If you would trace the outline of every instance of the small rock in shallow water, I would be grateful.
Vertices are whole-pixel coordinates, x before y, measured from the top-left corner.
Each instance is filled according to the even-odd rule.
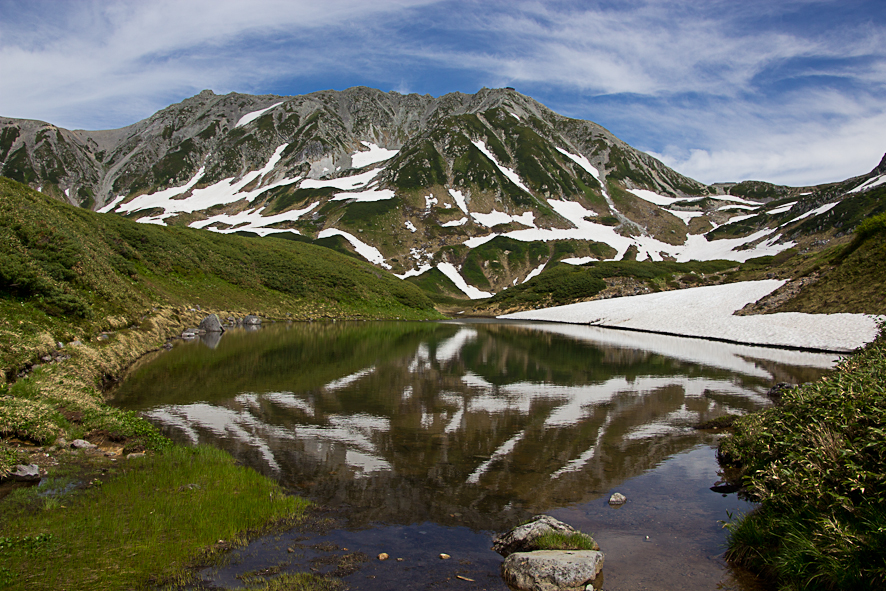
[[[621,505],[625,503],[627,499],[623,494],[617,492],[612,495],[608,501],[610,505]]]
[[[92,449],[97,447],[96,445],[82,439],[77,439],[72,441],[70,445],[76,449]]]
[[[440,559],[445,560],[450,559],[451,557],[450,555],[445,553],[442,553],[439,555]]]
[[[35,481],[40,480],[40,475],[39,466],[36,464],[32,464],[28,465],[17,465],[10,474],[13,479],[19,481]]]
[[[386,553],[380,553],[378,556],[378,560],[383,561],[388,559],[389,557],[390,556]]]

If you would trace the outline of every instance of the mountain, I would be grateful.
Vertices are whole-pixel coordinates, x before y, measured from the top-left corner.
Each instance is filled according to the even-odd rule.
[[[484,89],[473,95],[453,93],[438,98],[359,88],[291,97],[201,93],[130,126],[110,131],[65,130],[39,121],[0,118],[0,173],[52,196],[86,208],[123,215],[141,222],[260,236],[272,234],[330,247],[363,258],[442,295],[483,298],[536,276],[559,261],[580,264],[607,259],[688,261],[726,259],[739,262],[792,249],[820,249],[835,239],[840,240],[865,217],[882,210],[886,163],[859,178],[817,187],[787,187],[752,181],[706,186],[671,169],[591,122],[564,117],[512,89]]]

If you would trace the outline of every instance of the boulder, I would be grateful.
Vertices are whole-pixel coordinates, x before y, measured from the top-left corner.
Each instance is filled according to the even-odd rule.
[[[252,325],[262,325],[262,319],[255,315],[248,315],[243,319],[242,324],[247,326]]]
[[[622,505],[627,501],[626,496],[621,493],[617,492],[612,494],[608,502],[611,505]]]
[[[35,464],[31,464],[29,465],[16,465],[10,474],[10,476],[13,480],[20,481],[39,481],[41,477],[40,474],[39,466]]]
[[[579,533],[573,527],[550,516],[544,515],[537,515],[528,522],[494,538],[492,549],[505,557],[515,552],[526,552],[540,549],[534,542],[539,537],[550,532],[559,533],[567,535]],[[599,550],[599,546],[591,539],[594,548]]]
[[[96,445],[82,439],[77,439],[72,441],[70,445],[76,449],[93,449],[97,447]]]
[[[225,331],[225,330],[216,314],[212,314],[203,319],[198,328],[208,333],[220,333]]]
[[[501,567],[501,574],[506,583],[513,589],[524,591],[583,591],[593,584],[603,566],[604,557],[602,552],[590,550],[577,551],[561,550],[540,550],[532,552],[516,552],[508,555]]]

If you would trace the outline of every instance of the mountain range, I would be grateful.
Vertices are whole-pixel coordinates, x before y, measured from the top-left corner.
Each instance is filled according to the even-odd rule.
[[[451,93],[437,98],[358,87],[291,97],[232,94],[221,96],[207,90],[125,128],[102,131],[67,130],[45,122],[0,117],[0,173],[67,203],[152,224],[179,226],[258,237],[270,235],[318,244],[361,257],[403,278],[418,278],[447,296],[482,298],[529,280],[557,261],[579,265],[601,260],[705,261],[724,259],[740,262],[793,249],[799,252],[817,251],[845,238],[862,220],[885,211],[886,157],[871,173],[840,182],[810,187],[789,187],[754,181],[707,185],[678,173],[651,156],[633,148],[596,123],[564,117],[513,89],[484,89],[474,94]]]

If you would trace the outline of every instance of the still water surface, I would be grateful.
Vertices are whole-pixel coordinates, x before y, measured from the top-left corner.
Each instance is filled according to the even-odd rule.
[[[114,394],[115,405],[142,412],[176,442],[213,444],[293,490],[346,517],[345,525],[304,541],[295,533],[258,541],[238,553],[231,566],[205,573],[207,580],[221,586],[239,586],[238,572],[308,561],[325,573],[320,553],[309,546],[392,555],[390,561],[371,560],[345,579],[351,589],[507,589],[497,576],[501,558],[489,549],[491,536],[539,513],[549,513],[595,536],[606,555],[604,589],[756,589],[756,583],[729,569],[721,560],[725,534],[718,521],[751,508],[745,501],[708,490],[717,480],[716,435],[691,427],[723,414],[751,412],[769,404],[764,394],[774,382],[801,383],[819,378],[836,361],[833,355],[759,348],[571,325],[466,321],[434,323],[376,322],[272,325],[256,332],[230,331],[220,339],[183,344],[139,362]],[[606,501],[615,490],[626,494],[629,503],[615,510]],[[441,551],[454,557],[441,562]]]

